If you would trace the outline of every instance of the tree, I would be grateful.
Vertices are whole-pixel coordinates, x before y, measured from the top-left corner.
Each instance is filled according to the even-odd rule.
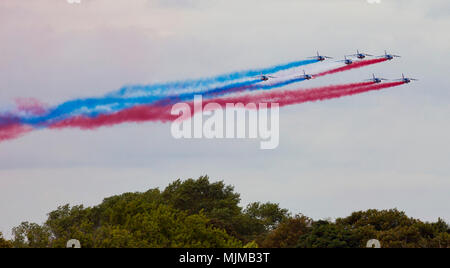
[[[280,223],[288,218],[289,214],[288,210],[280,208],[279,204],[267,203],[263,204],[259,202],[255,202],[248,205],[244,212],[252,218],[258,220],[263,226],[265,230],[269,231],[275,229],[278,225]]]
[[[268,234],[261,244],[261,247],[266,248],[292,248],[296,247],[301,236],[307,234],[309,231],[310,224],[312,220],[302,215],[297,215],[294,217],[286,219],[279,224],[278,227]]]
[[[450,246],[448,232],[448,226],[444,221],[440,219],[435,223],[429,223],[408,217],[405,213],[392,208],[391,210],[373,210],[361,211],[352,213],[349,217],[337,219],[335,223],[331,222],[321,221],[314,223],[310,233],[300,237],[298,247],[365,247],[368,240],[373,239],[379,239],[383,248],[413,248],[446,247]]]
[[[203,211],[209,218],[219,220],[225,222],[232,222],[233,218],[240,214],[242,209],[239,207],[240,199],[240,195],[234,192],[234,187],[225,185],[222,181],[213,183],[210,183],[209,178],[210,177],[204,176],[197,180],[189,179],[185,181],[178,180],[168,186],[161,194],[163,202],[174,207],[175,208],[193,214]]]
[[[70,207],[69,204],[59,207],[54,211],[50,212],[44,226],[51,232],[50,241],[50,246],[60,248],[65,247],[68,240],[77,238],[84,247],[94,247],[94,237],[93,230],[95,230],[95,224],[93,220],[91,207],[85,209],[82,205]]]
[[[196,180],[190,179],[184,181],[178,180],[168,186],[161,194],[161,199],[163,203],[174,207],[180,210],[186,211],[191,214],[202,212],[210,219],[211,224],[218,228],[226,230],[228,234],[232,235],[245,243],[250,242],[266,234],[275,227],[288,215],[288,211],[280,208],[278,204],[266,203],[267,204],[256,203],[250,204],[245,211],[239,206],[240,200],[240,194],[234,192],[234,187],[225,185],[223,181],[211,183],[208,176],[203,176]]]
[[[15,243],[21,247],[64,247],[69,239],[78,239],[83,247],[130,247],[134,248],[143,247],[159,248],[166,247],[222,248],[233,247],[242,247],[243,243],[234,237],[230,236],[226,231],[211,224],[210,220],[201,210],[197,212],[177,209],[163,201],[159,190],[154,189],[143,193],[129,193],[118,196],[107,198],[98,206],[86,208],[79,206],[64,205],[49,213],[48,218],[44,225],[40,226],[36,224],[24,223],[14,229]]]
[[[235,222],[237,233],[240,234],[240,238],[246,242],[254,241],[261,243],[270,232],[278,226],[281,222],[289,217],[289,212],[285,209],[281,209],[278,204],[270,203],[264,203],[256,202],[248,205],[241,215],[235,219]]]
[[[135,248],[139,247],[162,248],[176,248],[180,247],[187,248],[217,248],[242,247],[242,243],[230,236],[224,231],[209,225],[209,220],[202,214],[187,215],[189,213],[180,211],[165,205],[156,205],[150,210],[144,213],[138,213],[130,216],[126,224],[119,226],[103,226],[97,233],[94,247],[130,247]]]
[[[0,249],[9,248],[13,248],[13,246],[12,242],[5,239],[4,238],[2,233],[0,231]]]
[[[319,221],[312,224],[312,228],[310,232],[300,237],[297,247],[302,248],[347,248],[358,247],[358,243],[355,242],[352,231],[343,227],[327,221]]]
[[[185,181],[177,180],[163,190],[151,189],[142,193],[126,193],[105,198],[101,204],[91,207],[64,205],[49,213],[46,221],[43,225],[25,222],[13,229],[14,240],[7,242],[0,233],[0,247],[33,248],[52,247],[56,248],[65,247],[68,240],[77,238],[85,248],[168,248],[190,247],[194,248],[220,248],[237,247],[256,248],[260,246],[274,248],[298,247],[303,248],[350,248],[365,247],[368,240],[379,239],[383,248],[421,247],[450,248],[450,227],[443,219],[430,223],[408,217],[405,213],[396,209],[386,210],[371,210],[354,212],[350,216],[332,221],[319,221],[315,222],[303,215],[291,216],[288,210],[280,208],[279,204],[255,202],[250,204],[244,209],[240,206],[240,195],[234,191],[233,187],[220,182],[210,182],[208,177],[204,176],[196,180],[190,179]]]
[[[15,248],[44,248],[49,247],[50,243],[50,238],[51,234],[49,229],[45,226],[41,226],[35,223],[23,222],[17,227],[13,228],[12,232],[14,237],[13,244]]]
[[[440,233],[430,242],[429,247],[436,248],[450,248],[450,235],[447,231],[446,233]]]
[[[338,225],[349,226],[356,228],[369,225],[374,227],[378,231],[383,231],[390,230],[399,226],[411,226],[418,221],[408,217],[404,212],[399,211],[396,209],[392,209],[390,210],[373,210],[361,211],[352,213],[349,217],[341,219],[337,219],[336,222]]]

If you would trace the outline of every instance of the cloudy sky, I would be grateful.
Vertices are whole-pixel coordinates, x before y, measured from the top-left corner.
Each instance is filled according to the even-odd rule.
[[[19,139],[0,143],[0,231],[9,236],[11,228],[23,221],[43,222],[48,212],[65,203],[96,205],[106,196],[164,186],[175,179],[195,178],[204,174],[233,185],[242,195],[243,204],[254,201],[270,201],[316,219],[345,216],[354,210],[398,208],[412,216],[427,220],[436,220],[439,216],[450,222],[450,98],[448,76],[450,58],[450,2],[446,0],[382,0],[380,4],[370,4],[366,0],[81,0],[81,4],[70,4],[65,0],[1,0],[0,5],[0,110],[9,108],[17,97],[34,97],[50,105],[72,98],[98,96],[124,86],[207,76],[255,67],[263,67],[312,56],[317,51],[340,58],[358,49],[381,55],[385,49],[404,56],[391,62],[302,83],[302,87],[359,81],[370,77],[372,73],[389,78],[398,78],[402,72],[421,80],[416,83],[392,89],[329,101],[305,104],[283,108],[280,114],[280,146],[277,150],[261,151],[258,140],[174,140],[170,134],[170,125],[157,123],[125,124],[95,131],[49,130],[36,131]]]

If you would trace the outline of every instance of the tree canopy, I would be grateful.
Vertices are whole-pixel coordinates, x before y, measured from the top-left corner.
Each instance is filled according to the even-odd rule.
[[[346,248],[365,247],[368,240],[375,239],[379,240],[383,248],[446,248],[450,247],[450,232],[449,227],[441,218],[435,223],[429,223],[423,222],[417,219],[409,218],[405,213],[392,208],[391,210],[371,210],[355,212],[345,218],[339,218],[335,222],[319,221],[314,223],[310,231],[306,234],[300,237],[298,247],[307,248]]]
[[[283,209],[278,204],[256,202],[249,204],[244,208],[240,206],[241,199],[232,186],[226,185],[223,181],[212,182],[205,176],[196,180],[190,179],[183,181],[177,180],[167,186],[164,190],[152,189],[145,192],[127,193],[106,198],[98,206],[90,207],[64,205],[49,213],[44,224],[24,222],[12,230],[13,237],[12,241],[5,240],[0,232],[0,248],[14,247],[19,248],[65,247],[68,240],[77,238],[83,247],[92,248],[109,248],[113,247],[136,248],[253,248],[257,247],[278,248],[298,247],[303,248],[346,248],[365,247],[368,240],[377,238],[384,247],[431,247],[450,248],[450,236],[449,225],[440,219],[432,224],[408,217],[405,213],[396,209],[386,210],[371,210],[355,212],[349,216],[331,221],[320,220],[315,221],[301,214],[292,215],[287,209]]]
[[[2,233],[0,231],[0,248],[12,248],[13,246],[12,242],[7,240],[4,238]]]

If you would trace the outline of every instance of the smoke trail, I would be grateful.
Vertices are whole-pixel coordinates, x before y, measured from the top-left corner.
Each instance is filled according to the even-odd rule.
[[[43,124],[53,121],[62,120],[73,116],[82,114],[91,117],[95,117],[102,113],[111,113],[137,105],[149,104],[170,96],[170,92],[174,90],[191,90],[191,93],[183,93],[175,99],[183,101],[189,100],[193,96],[192,92],[199,94],[211,92],[208,94],[220,96],[224,92],[234,89],[238,91],[251,88],[249,86],[261,81],[253,79],[236,83],[211,88],[212,84],[229,83],[236,80],[247,79],[256,76],[274,73],[293,68],[318,62],[316,59],[310,60],[295,61],[266,68],[254,69],[226,74],[213,77],[148,85],[144,86],[136,85],[138,86],[125,87],[120,90],[98,98],[90,98],[70,100],[50,109],[39,106],[37,101],[31,100],[20,100],[17,102],[19,111],[22,116],[20,123],[38,127]],[[146,96],[134,97],[127,97],[128,94],[134,94],[137,93],[146,93]],[[159,95],[152,93],[157,93],[157,91],[161,91]],[[201,92],[198,88],[202,88]]]
[[[111,114],[99,115],[98,117],[92,118],[84,116],[78,116],[61,121],[49,126],[50,128],[55,129],[71,127],[73,128],[88,129],[95,129],[104,126],[111,126],[122,123],[129,122],[136,122],[134,123],[149,121],[159,121],[163,123],[176,120],[176,116],[170,114],[171,106],[159,106],[146,105],[142,106],[137,106]]]
[[[97,98],[77,99],[63,103],[45,112],[41,110],[34,112],[30,115],[22,118],[21,123],[39,127],[42,125],[79,115],[84,115],[90,117],[95,117],[105,113],[113,113],[123,109],[126,109],[136,105],[142,105],[155,103],[165,103],[167,104],[191,100],[195,94],[202,94],[206,97],[217,97],[233,93],[260,89],[267,90],[284,86],[293,83],[306,80],[302,78],[294,78],[289,80],[273,84],[263,85],[253,85],[261,81],[255,79],[248,81],[241,82],[210,89],[199,90],[187,93],[183,93],[177,96],[148,96],[125,98],[118,96],[108,96]],[[254,70],[242,72],[215,77],[216,80],[223,80],[225,76],[237,78],[243,75],[254,75],[260,72],[274,72],[304,64],[309,64],[318,61],[314,60],[301,61],[259,70]],[[375,60],[361,61],[348,66],[328,71],[316,76],[321,76],[337,72],[358,68],[386,60],[384,59],[377,59]],[[199,80],[201,84],[209,79]],[[164,84],[169,87],[177,84]]]
[[[44,104],[33,98],[20,98],[15,100],[17,108],[19,111],[27,114],[36,115],[42,115],[42,114],[46,113],[46,108]]]
[[[84,129],[96,128],[96,125],[113,125],[130,120],[131,122],[150,121],[160,121],[165,122],[175,118],[170,115],[171,105],[187,99],[191,100],[197,94],[193,93],[182,96],[178,96],[162,100],[151,105],[143,106],[138,106],[134,108],[131,108],[111,114],[101,114],[95,117],[77,116],[51,124],[52,128],[58,128],[67,125],[76,125],[81,128]],[[255,85],[251,86],[234,87],[227,90],[216,90],[205,93],[206,97],[217,96],[226,93],[228,94],[232,92],[234,93],[249,90],[263,89],[267,90],[306,80],[302,78],[295,78],[289,80],[277,83],[259,86]],[[215,100],[214,98],[210,102]]]
[[[405,84],[405,82],[401,81],[399,82],[392,82],[388,83],[376,84],[369,86],[360,88],[352,89],[351,89],[346,92],[346,96],[351,96],[357,94],[359,94],[371,91],[376,91],[384,89],[389,88],[400,86]]]
[[[338,92],[342,93],[348,90],[359,88],[363,88],[374,84],[374,82],[360,82],[362,83],[357,83],[341,85],[333,85],[310,89],[303,90],[299,89],[295,90],[289,90],[277,92],[265,92],[261,94],[253,95],[240,96],[231,98],[213,99],[213,100],[204,102],[205,106],[209,102],[217,103],[224,106],[228,103],[241,103],[245,105],[249,103],[279,103],[280,106],[283,106],[311,101],[322,100],[322,98],[325,98],[333,93]]]
[[[204,78],[195,80],[189,80],[148,85],[140,85],[128,87],[125,87],[116,92],[109,94],[110,97],[123,97],[131,94],[144,93],[152,93],[174,89],[182,89],[204,87],[208,87],[214,84],[231,82],[232,81],[243,79],[247,79],[255,76],[271,74],[298,67],[315,63],[319,60],[314,59],[312,60],[308,60],[296,61],[267,68],[255,69],[231,73],[208,78]]]
[[[268,90],[286,86],[295,83],[301,82],[307,80],[304,78],[300,78],[296,77],[298,78],[294,78],[284,81],[283,81],[261,85],[256,84],[256,85],[252,84],[239,86],[220,88],[208,91],[206,91],[201,94],[204,98],[210,98],[214,97],[216,98],[225,95],[247,91],[264,90]],[[193,100],[195,95],[200,95],[200,93],[190,93],[185,95],[175,96],[162,100],[155,105],[168,105],[177,103],[182,101]],[[259,79],[257,82],[261,82]]]
[[[129,98],[111,97],[80,99],[69,101],[59,105],[47,112],[40,111],[38,116],[35,115],[21,118],[21,123],[39,127],[40,125],[55,121],[61,120],[78,115],[83,115],[91,117],[95,117],[102,113],[111,113],[137,105],[142,105],[154,103],[162,99],[175,99],[178,101],[187,101],[193,99],[194,94],[201,94],[211,92],[211,94],[216,93],[226,92],[229,90],[238,89],[243,90],[250,87],[252,85],[262,81],[259,79],[254,79],[252,80],[233,84],[208,90],[204,90],[186,93],[180,95],[164,97],[154,96],[149,96]]]
[[[337,85],[305,90],[274,92],[266,92],[259,94],[234,97],[213,99],[203,102],[204,106],[210,103],[216,103],[224,107],[229,103],[240,103],[244,104],[253,103],[279,103],[280,107],[284,106],[308,102],[325,100],[358,94],[374,90],[378,90],[405,84],[402,82],[389,83],[376,85],[372,82],[367,82],[363,83],[358,83],[343,85]],[[128,122],[133,122],[156,121],[165,122],[174,121],[179,116],[171,115],[171,106],[159,106],[151,105],[149,106],[140,106],[120,111],[114,114],[102,115],[95,118],[91,118],[83,116],[74,117],[51,125],[50,128],[60,129],[70,127],[84,129],[94,129],[104,126],[111,126],[117,124]],[[194,111],[192,102],[187,104],[191,107],[191,111]]]
[[[253,103],[278,103],[280,107],[296,104],[299,104],[307,102],[320,101],[354,95],[372,91],[384,89],[399,86],[404,84],[404,82],[395,82],[379,84],[375,84],[374,82],[365,82],[361,83],[357,83],[344,85],[335,85],[323,87],[304,90],[287,91],[277,92],[269,92],[252,96],[250,95],[241,97],[217,99],[202,103],[205,105],[209,102],[214,102],[220,104],[223,108],[228,103],[240,103],[244,104]]]
[[[342,89],[328,89],[316,91],[313,90],[302,95],[298,94],[299,95],[293,94],[284,98],[279,99],[279,106],[281,107],[294,104],[298,104],[306,102],[317,101],[321,101],[359,94],[371,91],[384,89],[399,86],[405,84],[402,82],[397,82],[381,84],[373,84],[373,82],[368,82],[372,84],[370,85],[358,87],[350,87]]]
[[[216,97],[228,94],[245,91],[249,91],[261,89],[267,90],[284,86],[305,80],[302,78],[294,78],[286,81],[263,85],[257,85],[261,80],[257,79],[206,90],[202,90],[194,92],[185,93],[174,96],[168,96],[164,98],[154,96],[150,96],[130,98],[119,98],[115,97],[83,99],[66,102],[52,109],[46,113],[40,110],[38,115],[34,114],[28,117],[23,117],[21,120],[22,123],[32,125],[37,127],[54,122],[66,119],[73,116],[82,115],[90,117],[95,117],[103,113],[113,113],[123,109],[126,109],[136,105],[145,105],[154,103],[159,104],[163,103],[167,105],[183,101],[188,101],[193,100],[194,96],[201,94],[205,97]],[[37,110],[39,108],[33,107]]]
[[[352,63],[352,64],[341,67],[331,70],[327,71],[314,75],[314,77],[320,77],[326,75],[347,71],[352,69],[361,68],[366,66],[383,62],[388,60],[385,58],[379,58],[381,59],[377,59],[365,60]]]
[[[204,106],[210,103],[216,103],[224,107],[229,103],[240,103],[244,104],[253,103],[278,103],[280,107],[314,101],[320,101],[358,94],[370,91],[377,90],[403,85],[405,82],[396,82],[380,84],[375,84],[371,82],[359,83],[341,85],[335,85],[304,90],[285,91],[277,92],[265,92],[257,94],[233,97],[211,99],[203,102]],[[170,114],[172,106],[168,105],[142,105],[127,109],[111,114],[103,114],[96,117],[78,116],[72,117],[46,126],[55,129],[66,128],[95,129],[104,126],[110,126],[127,122],[135,122],[156,121],[165,122],[174,121],[178,116]],[[18,123],[17,118],[11,117],[0,117],[0,141],[16,138],[33,129],[29,126]],[[192,102],[186,103],[191,107],[191,111],[194,111]]]
[[[21,124],[18,118],[14,116],[1,116],[0,114],[0,142],[6,140],[17,138],[28,132],[32,130],[32,127]]]
[[[11,124],[13,125],[4,126],[0,126],[0,142],[7,140],[15,139],[20,137],[27,133],[32,131],[34,129],[31,127],[19,124]]]

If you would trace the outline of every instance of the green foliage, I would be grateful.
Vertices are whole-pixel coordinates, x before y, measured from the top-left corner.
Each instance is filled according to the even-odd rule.
[[[433,248],[450,248],[450,233],[448,232],[444,233],[440,233],[435,236],[428,244],[428,247]]]
[[[108,248],[120,247],[137,248],[143,247],[150,248],[161,248],[166,247],[175,248],[179,247],[190,248],[215,248],[242,247],[242,243],[229,235],[223,230],[216,228],[209,223],[209,219],[201,213],[191,214],[148,199],[148,195],[123,195],[124,199],[108,199],[98,207],[85,209],[78,207],[63,206],[50,213],[46,224],[50,229],[54,238],[52,242],[52,247],[64,247],[66,242],[70,239],[78,239],[83,247]]]
[[[13,243],[12,242],[5,239],[4,238],[2,233],[0,231],[0,249],[11,248],[13,247]]]
[[[356,246],[355,242],[352,236],[352,232],[344,227],[337,225],[331,223],[326,221],[320,221],[313,223],[312,229],[309,233],[304,235],[300,237],[300,241],[297,247],[304,248],[348,248]]]
[[[231,247],[242,247],[243,243],[212,223],[207,214],[219,221],[225,222],[241,214],[241,209],[238,205],[239,201],[239,195],[234,193],[232,187],[226,186],[221,182],[210,184],[207,177],[202,177],[198,180],[176,181],[161,193],[158,189],[153,189],[143,193],[128,193],[118,196],[107,198],[99,205],[91,208],[67,205],[59,207],[48,214],[48,218],[44,225],[40,226],[36,224],[24,223],[13,229],[15,237],[14,242],[16,247],[65,247],[68,240],[77,238],[81,243],[82,247],[130,247],[134,248],[145,247],[157,248],[162,247],[224,248]]]
[[[14,248],[45,248],[49,246],[50,237],[50,233],[49,229],[45,226],[41,226],[35,223],[23,222],[17,227],[13,228],[12,232],[14,237],[13,244]]]
[[[340,225],[352,226],[352,228],[356,228],[369,225],[374,227],[376,231],[381,231],[390,230],[397,227],[402,226],[409,226],[415,222],[415,220],[407,217],[405,213],[401,212],[396,209],[392,210],[384,210],[380,211],[376,210],[371,210],[356,212],[352,213],[349,217],[341,219],[337,219],[336,222],[339,226]]]
[[[244,210],[240,205],[240,195],[234,192],[234,187],[225,185],[222,181],[211,183],[206,175],[196,180],[175,181],[162,191],[158,189],[151,189],[143,193],[127,193],[107,198],[99,205],[90,207],[64,205],[49,213],[46,222],[42,225],[25,222],[13,229],[13,241],[6,241],[0,233],[0,248],[5,247],[28,248],[65,247],[68,240],[77,238],[85,248],[225,248],[233,247],[256,248],[260,247],[277,248],[295,247],[310,248],[328,248],[365,247],[368,239],[379,239],[384,247],[427,247],[450,248],[450,235],[449,226],[441,219],[434,223],[426,223],[407,217],[405,213],[397,210],[372,210],[356,212],[345,218],[338,219],[334,222],[328,221],[314,221],[302,215],[292,216],[288,211],[273,203],[251,203]]]
[[[266,235],[269,232],[283,220],[288,217],[288,211],[280,208],[278,204],[266,203],[267,204],[255,203],[251,204],[244,210],[239,206],[240,200],[240,195],[234,192],[234,187],[225,185],[223,181],[211,183],[208,177],[204,176],[196,180],[189,179],[185,181],[178,180],[171,184],[161,193],[161,201],[178,209],[192,213],[198,213],[201,211],[211,220],[211,224],[218,228],[223,229],[227,232],[245,243],[247,243]]]
[[[189,179],[183,182],[178,180],[168,186],[162,193],[162,199],[168,204],[179,210],[188,211],[191,215],[202,211],[212,218],[224,220],[230,220],[241,212],[241,208],[239,207],[240,199],[240,195],[234,192],[234,188],[231,186],[226,186],[223,182],[209,183],[209,177],[205,176],[195,180]]]
[[[251,248],[255,248],[253,249],[259,248],[259,247],[256,241],[252,241],[248,243],[243,247],[249,249]]]
[[[261,243],[262,248],[292,248],[296,247],[299,240],[301,236],[307,234],[309,231],[309,226],[312,220],[302,215],[297,215],[294,217],[285,219],[280,223],[276,229],[269,233]]]
[[[285,209],[280,209],[279,204],[267,203],[263,204],[259,202],[254,202],[256,203],[249,204],[245,210],[245,213],[254,219],[258,220],[265,230],[273,230],[281,222],[289,217],[289,212]]]
[[[95,225],[92,219],[91,212],[91,208],[86,209],[82,206],[77,206],[71,207],[68,205],[60,207],[56,210],[49,213],[48,218],[44,226],[49,229],[51,234],[50,238],[51,242],[50,247],[65,247],[68,240],[73,239],[79,240],[84,247],[92,247],[93,245],[94,235],[92,231]]]
[[[221,181],[210,184],[209,177],[203,176],[196,180],[190,179],[184,181],[178,180],[168,186],[161,194],[161,201],[166,204],[183,211],[187,211],[189,214],[204,213],[210,219],[212,224],[217,227],[225,230],[229,233],[237,237],[241,237],[247,235],[239,230],[238,223],[242,214],[242,209],[239,205],[240,201],[240,195],[234,192],[233,186],[227,186]]]
[[[383,248],[444,248],[449,247],[449,227],[444,221],[440,219],[435,223],[425,223],[418,220],[407,217],[405,213],[393,208],[392,210],[371,210],[356,212],[352,213],[348,218],[337,219],[335,223],[321,221],[314,223],[309,233],[300,237],[298,247],[318,247],[322,248],[351,247],[365,247],[368,240],[373,239],[378,239],[381,243]]]
[[[180,211],[165,205],[153,205],[155,206],[143,213],[137,213],[130,217],[124,225],[113,226],[105,225],[97,232],[94,247],[128,247],[137,248],[141,247],[152,248],[217,248],[242,247],[241,243],[228,235],[225,231],[215,228],[209,224],[209,220],[202,214],[187,215],[189,213]]]

